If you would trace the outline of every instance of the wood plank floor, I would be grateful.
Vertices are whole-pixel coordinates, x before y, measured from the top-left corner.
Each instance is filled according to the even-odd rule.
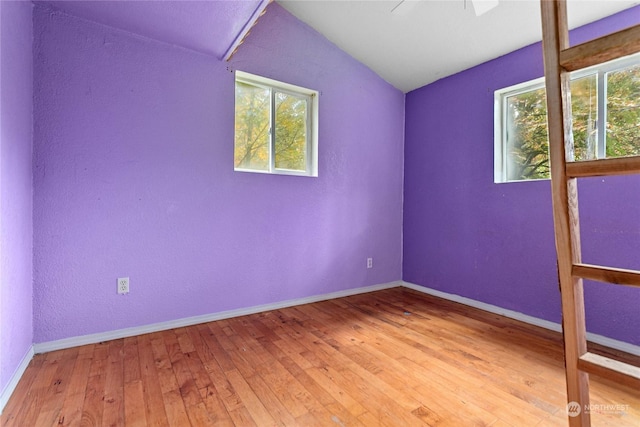
[[[561,335],[403,288],[393,289],[316,303],[36,355],[29,366],[0,419],[1,426],[317,426],[567,426]],[[640,426],[640,392],[591,378],[592,420],[594,426]]]

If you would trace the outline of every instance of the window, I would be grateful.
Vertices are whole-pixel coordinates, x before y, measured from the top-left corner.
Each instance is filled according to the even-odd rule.
[[[571,84],[574,148],[573,152],[575,161],[589,160],[601,158],[640,155],[640,55],[635,55],[570,74]],[[494,134],[495,140],[494,179],[495,183],[549,178],[549,166],[546,97],[543,78],[495,91],[495,113]]]
[[[235,88],[235,121],[234,170],[239,171],[295,175],[317,176],[317,126],[318,92],[239,71],[236,71]]]

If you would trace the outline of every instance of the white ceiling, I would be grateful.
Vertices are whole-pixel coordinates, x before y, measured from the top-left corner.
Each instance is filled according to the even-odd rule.
[[[470,0],[407,0],[392,14],[392,10],[401,0],[278,0],[279,4],[323,35],[343,50],[370,68],[398,89],[407,92],[535,42],[541,40],[540,7],[539,0],[501,0],[497,7],[477,17]],[[569,25],[573,28],[613,14],[638,4],[640,1],[612,0],[568,0]]]
[[[390,12],[402,0],[276,0],[279,4],[400,90],[407,92],[540,40],[541,36],[539,0],[500,0],[498,6],[477,18],[471,0],[406,0],[394,13]],[[83,1],[33,0],[35,4],[40,4],[91,20],[163,41],[217,56],[221,58],[245,25],[251,24],[256,10],[268,0],[141,1],[135,0],[87,0]],[[638,4],[640,0],[568,0],[571,28],[602,18]],[[640,11],[636,22],[640,23]]]

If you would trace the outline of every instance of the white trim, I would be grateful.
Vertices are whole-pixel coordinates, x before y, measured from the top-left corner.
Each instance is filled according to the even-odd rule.
[[[15,390],[18,383],[22,377],[32,359],[34,355],[34,346],[30,346],[27,352],[21,361],[19,365],[8,383],[5,387],[0,394],[0,414],[2,413],[11,396]]]
[[[547,180],[550,178],[530,179],[508,179],[507,172],[507,165],[508,159],[506,142],[507,132],[507,98],[545,88],[545,80],[543,76],[529,81],[524,82],[494,91],[494,183],[498,184],[503,183],[542,180]]]
[[[234,166],[234,171],[241,172],[314,177],[318,177],[318,131],[319,97],[318,91],[238,70],[235,70],[235,82],[261,88],[268,90],[271,101],[269,115],[270,119],[269,142],[269,164],[267,170],[244,168]],[[276,142],[275,135],[276,130],[275,99],[275,92],[287,94],[306,101],[306,126],[307,130],[305,154],[306,160],[305,170],[296,170],[276,168],[275,147]]]
[[[289,300],[268,304],[208,314],[152,324],[93,334],[67,338],[48,342],[34,344],[33,348],[36,354],[117,339],[182,327],[257,313],[267,311],[343,297],[392,288],[401,286],[401,281],[387,283],[333,292],[331,293]]]
[[[253,27],[255,26],[260,18],[266,11],[267,6],[271,3],[272,0],[261,0],[258,6],[255,10],[250,18],[240,32],[233,41],[228,48],[223,57],[224,61],[229,61],[241,44],[243,43]]]
[[[543,77],[494,90],[494,183],[503,183],[548,180],[550,178],[528,179],[509,179],[507,175],[508,150],[506,138],[507,134],[506,124],[507,106],[507,98],[545,88],[545,82]],[[625,70],[640,65],[640,54],[638,53],[569,73],[571,81],[590,76],[596,76],[597,84],[596,90],[597,98],[596,154],[597,158],[604,158],[606,151],[606,87],[605,75],[610,72]]]
[[[413,283],[402,281],[402,286],[427,294],[489,312],[520,321],[554,331],[558,332],[562,332],[562,326],[558,323],[549,321],[504,308],[465,297],[436,290],[418,285]],[[640,346],[617,340],[597,334],[587,332],[587,337],[588,341],[638,356],[640,356]]]
[[[245,72],[237,69],[235,72],[236,77],[236,81],[255,86],[258,86],[267,89],[275,88],[293,95],[300,96],[302,95],[310,97],[318,95],[318,91],[300,86],[276,80],[258,75]]]
[[[262,312],[272,310],[344,297],[402,286],[420,292],[510,318],[557,332],[563,331],[560,324],[461,296],[444,292],[403,281],[396,281],[387,283],[352,289],[262,305],[220,312],[129,328],[93,334],[34,344],[29,353],[14,376],[0,398],[4,398],[5,393],[10,389],[9,384],[15,386],[34,353],[37,354],[89,344],[187,326]],[[635,345],[596,334],[587,333],[588,340],[605,346],[632,354],[640,356],[640,346]],[[6,403],[3,399],[0,403]]]

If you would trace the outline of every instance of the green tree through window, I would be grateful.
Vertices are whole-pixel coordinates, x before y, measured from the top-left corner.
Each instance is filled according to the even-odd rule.
[[[276,111],[275,115],[276,119],[275,144],[275,165],[277,169],[301,170],[305,170],[306,164],[306,148],[307,134],[306,130],[307,112],[307,102],[305,98],[295,96],[283,93],[276,93],[275,98]]]
[[[507,144],[507,180],[535,179],[549,177],[548,136],[546,118],[545,90],[542,88],[507,98],[507,134],[506,138]]]
[[[640,65],[633,65],[617,69],[594,70],[571,81],[571,86],[574,146],[573,151],[574,160],[579,161],[607,157],[621,157],[635,155],[640,155]],[[504,158],[504,181],[540,179],[549,177],[549,166],[546,97],[543,83],[531,84],[531,88],[514,91],[505,90],[503,98],[503,130],[496,130],[501,136],[500,144]],[[604,114],[606,119],[602,121],[605,129],[599,129],[599,114]],[[600,102],[599,97],[606,97],[606,102]]]
[[[236,168],[263,170],[269,170],[269,137],[270,115],[270,90],[240,82],[236,82],[235,111],[235,164]]]
[[[314,151],[315,138],[311,130],[313,114],[315,92],[274,81],[242,73],[241,78],[236,78],[235,93],[235,125],[234,166],[236,170],[309,175],[314,175]]]
[[[623,70],[607,73],[607,114],[606,137],[606,157],[620,157],[632,155],[640,155],[640,65]]]

